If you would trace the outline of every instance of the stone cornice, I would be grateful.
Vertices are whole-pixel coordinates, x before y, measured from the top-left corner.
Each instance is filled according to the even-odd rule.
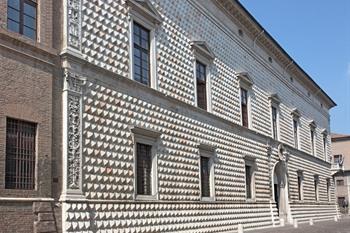
[[[308,74],[304,71],[274,39],[255,19],[238,1],[234,0],[213,0],[236,24],[241,26],[245,28],[251,38],[255,38],[260,45],[266,50],[268,54],[271,54],[278,63],[283,67],[288,68],[288,72],[292,74],[296,77],[298,77],[298,80],[309,87],[310,91],[316,96],[318,96],[325,101],[330,108],[336,106],[336,104],[318,85]]]

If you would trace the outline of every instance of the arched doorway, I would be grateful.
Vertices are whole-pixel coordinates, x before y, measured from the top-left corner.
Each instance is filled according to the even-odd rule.
[[[286,161],[286,151],[285,153],[284,148],[281,144],[281,146],[279,146],[279,154],[280,160],[275,164],[273,172],[273,197],[277,208],[280,221],[292,223],[292,221],[289,204],[288,185],[288,181]]]

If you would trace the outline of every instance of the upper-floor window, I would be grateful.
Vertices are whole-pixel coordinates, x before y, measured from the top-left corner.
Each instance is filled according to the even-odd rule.
[[[240,88],[240,97],[241,117],[241,122],[242,126],[249,128],[251,127],[251,104],[250,95],[252,92],[253,81],[249,74],[246,72],[240,72],[236,74],[239,82]]]
[[[344,186],[344,180],[343,179],[340,179],[336,180],[337,187],[338,186]]]
[[[246,89],[242,88],[240,89],[241,95],[241,110],[242,124],[243,126],[248,128],[249,126],[248,106],[248,91]]]
[[[36,40],[37,26],[37,7],[36,3],[30,0],[8,0],[7,15],[7,26],[8,30],[14,31],[27,37],[31,39]]]
[[[134,43],[133,50],[133,74],[134,80],[135,80],[146,85],[150,85],[150,49],[150,31],[136,22],[134,22],[133,27],[133,45]]]
[[[299,127],[297,119],[293,119],[293,130],[294,140],[294,144],[295,148],[299,148],[299,142],[298,133],[299,129],[298,129]]]
[[[6,159],[5,188],[8,189],[24,189],[29,190],[35,188],[35,169],[36,147],[36,124],[30,122],[22,121],[15,119],[7,118],[6,133]]]
[[[327,159],[327,135],[325,132],[323,135],[323,150],[325,158],[326,161]]]
[[[271,107],[272,117],[272,128],[273,138],[276,140],[278,140],[278,117],[277,108],[274,106]]]
[[[334,164],[342,164],[343,163],[343,159],[342,154],[337,154],[339,155],[335,155],[334,154],[333,159]]]
[[[311,128],[310,131],[310,136],[311,142],[310,140],[311,147],[311,151],[312,155],[315,155],[315,129]]]
[[[206,65],[197,60],[196,63],[196,71],[197,89],[197,106],[201,108],[206,110],[207,108],[207,94],[206,90],[207,86],[206,77],[207,76]]]

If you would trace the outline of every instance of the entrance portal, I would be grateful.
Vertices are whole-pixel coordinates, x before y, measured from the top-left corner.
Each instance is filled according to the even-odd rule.
[[[288,183],[287,175],[286,166],[284,161],[280,161],[275,165],[274,172],[273,186],[274,188],[274,201],[275,201],[278,212],[279,217],[281,221],[288,222],[292,223],[289,209],[288,192],[288,186],[287,181]]]

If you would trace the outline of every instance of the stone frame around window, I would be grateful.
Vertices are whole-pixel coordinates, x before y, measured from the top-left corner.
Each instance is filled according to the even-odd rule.
[[[301,170],[297,170],[297,183],[298,199],[296,199],[300,202],[304,201],[304,186],[303,188],[304,184],[304,172]],[[300,197],[299,194],[299,180],[298,182],[299,176],[301,181],[300,186]]]
[[[255,174],[257,170],[256,158],[249,156],[245,156],[244,159],[244,175],[245,193],[245,198],[246,202],[255,202],[256,200],[256,189]],[[252,167],[251,168],[251,175],[250,173],[251,179],[251,196],[252,197],[248,198],[247,195],[246,178],[247,180],[246,174],[246,166]]]
[[[198,147],[198,151],[199,155],[198,159],[199,173],[199,187],[200,193],[199,191],[200,200],[203,201],[214,201],[216,200],[215,189],[215,170],[216,152],[216,148],[211,145],[204,144],[200,144]],[[209,158],[210,175],[209,179],[210,197],[203,197],[202,194],[201,181],[202,183],[201,172],[201,157],[205,157]]]
[[[194,104],[197,108],[198,107],[197,98],[197,84],[196,67],[197,61],[198,61],[206,66],[206,111],[211,112],[212,112],[212,105],[211,84],[211,79],[213,62],[215,58],[215,56],[205,41],[192,41],[190,45],[193,52],[193,64],[194,96]]]
[[[150,61],[149,70],[150,68],[149,86],[154,89],[158,90],[157,62],[156,53],[157,55],[156,41],[157,27],[161,24],[162,20],[161,16],[153,6],[148,0],[140,1],[131,0],[127,0],[127,4],[130,6],[129,15],[129,57],[130,61],[129,66],[129,78],[134,80],[134,63],[133,46],[134,48],[133,34],[134,22],[140,25],[149,31],[150,47]]]
[[[280,105],[281,101],[279,97],[275,92],[274,94],[270,94],[268,98],[270,103],[270,113],[271,131],[271,136],[274,140],[279,141],[280,141],[280,123],[279,125],[280,117]],[[273,114],[272,110],[273,106],[276,110],[276,138],[274,137],[273,118]]]
[[[316,143],[317,137],[316,130],[317,126],[314,120],[313,120],[309,122],[310,134],[309,133],[310,137],[310,148],[311,152],[310,154],[314,156],[318,155],[317,154],[317,150],[316,146],[317,142]]]
[[[135,126],[132,126],[130,130],[132,132],[133,142],[133,154],[134,160],[133,164],[134,182],[134,200],[159,200],[158,183],[158,153],[161,133],[153,130]],[[152,154],[151,185],[151,189],[152,195],[143,195],[137,194],[137,151],[137,143],[140,143],[152,146],[151,152]]]
[[[241,99],[241,90],[243,89],[247,91],[247,104],[248,124],[248,129],[252,129],[252,105],[251,103],[252,87],[254,84],[253,80],[247,72],[240,72],[236,75],[239,81],[239,90],[240,110],[240,122],[243,127],[243,120],[241,104],[242,100]]]
[[[292,124],[293,140],[293,144],[294,148],[299,149],[300,149],[300,144],[301,146],[300,139],[300,128],[301,124],[300,120],[301,116],[300,111],[299,113],[298,109],[294,108],[291,113],[292,119]],[[296,137],[298,138],[295,138],[294,131],[294,121],[296,121],[297,125],[297,133]]]

